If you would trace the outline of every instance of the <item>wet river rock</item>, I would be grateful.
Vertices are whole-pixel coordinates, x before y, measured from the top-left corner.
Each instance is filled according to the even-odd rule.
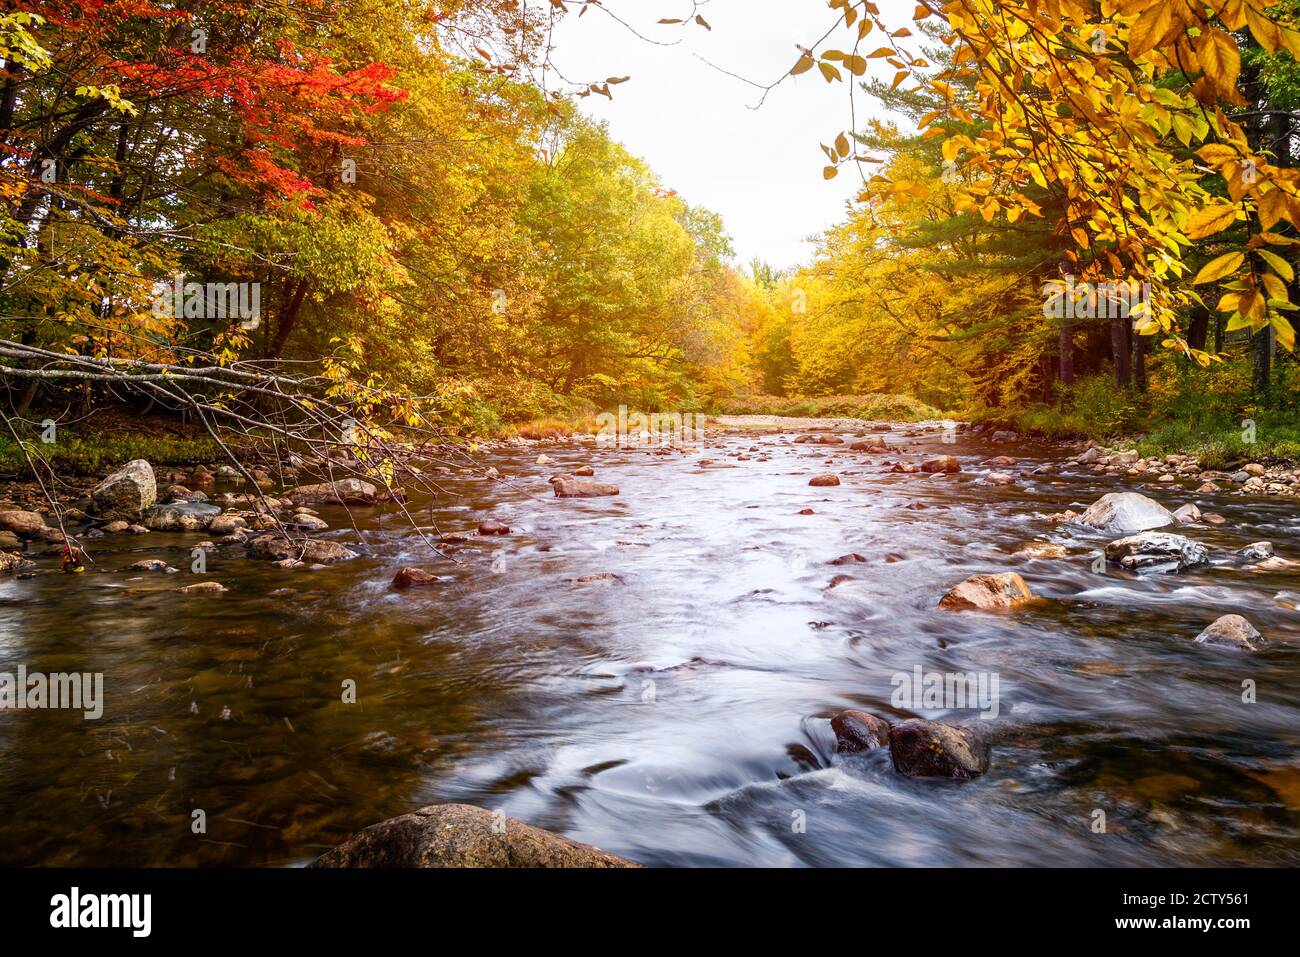
[[[633,862],[486,810],[466,805],[451,804],[431,806],[372,825],[316,859],[309,867],[318,868],[625,868],[640,866]]]
[[[987,771],[990,763],[990,748],[983,735],[974,729],[955,727],[921,719],[913,719],[894,724],[889,730],[889,748],[895,769],[903,774],[914,777],[936,777],[958,779],[971,779]]]
[[[972,576],[951,589],[940,601],[940,607],[949,610],[977,610],[992,611],[1008,609],[1035,598],[1025,580],[1015,572]]]
[[[617,486],[603,483],[584,481],[563,477],[559,477],[552,482],[555,496],[559,498],[589,498],[620,495],[620,491]]]
[[[1144,532],[1109,543],[1105,548],[1106,560],[1120,564],[1125,569],[1142,573],[1151,572],[1178,571],[1208,563],[1209,557],[1206,547],[1181,535],[1158,532]]]
[[[418,568],[412,567],[407,567],[400,570],[392,581],[392,587],[401,590],[417,587],[436,585],[440,580],[438,576]]]
[[[300,486],[286,493],[295,505],[374,505],[378,497],[378,489],[370,483],[354,478],[348,478],[320,484]]]
[[[175,503],[155,506],[145,511],[141,521],[145,528],[154,531],[177,532],[202,531],[208,529],[216,517],[220,515],[222,510],[219,506],[200,503]]]
[[[920,466],[922,473],[956,473],[961,471],[961,467],[957,459],[950,455],[942,455],[924,462]]]
[[[297,561],[310,564],[330,564],[357,558],[357,554],[339,543],[331,541],[308,539],[290,541],[278,536],[263,536],[252,540],[249,544],[249,554],[251,558],[278,562],[289,561]]]
[[[1136,492],[1118,492],[1105,494],[1073,521],[1104,532],[1121,534],[1139,532],[1170,526],[1178,523],[1173,513],[1148,497]]]
[[[831,720],[831,726],[836,738],[836,753],[856,753],[888,746],[891,726],[885,720],[865,712],[854,710],[845,710],[834,715]]]
[[[1246,619],[1239,615],[1226,615],[1221,617],[1201,632],[1195,639],[1197,643],[1257,652],[1264,643],[1263,635]]]

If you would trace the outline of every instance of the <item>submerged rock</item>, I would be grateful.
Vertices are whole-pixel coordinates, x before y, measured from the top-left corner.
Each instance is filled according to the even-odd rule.
[[[481,536],[502,536],[511,534],[511,529],[503,523],[492,520],[486,520],[478,526],[477,534]]]
[[[939,777],[957,779],[971,779],[987,771],[990,763],[990,747],[981,734],[973,729],[955,727],[921,719],[913,719],[894,724],[889,730],[889,744],[892,761],[896,770],[906,775],[916,777]]]
[[[614,868],[639,867],[633,862],[506,817],[467,805],[450,804],[432,806],[372,825],[318,858],[309,867],[328,868]]]
[[[224,593],[228,590],[220,582],[210,581],[187,585],[177,589],[178,594],[193,595],[216,595]]]
[[[1029,558],[1048,559],[1060,559],[1066,557],[1068,551],[1064,546],[1050,542],[1034,541],[1024,545],[1016,551],[1015,555]]]
[[[832,729],[836,737],[836,753],[856,753],[888,746],[890,735],[890,724],[883,719],[865,712],[854,710],[845,710],[834,715],[831,720]]]
[[[1075,519],[1077,523],[1106,532],[1117,533],[1131,533],[1166,527],[1177,523],[1175,515],[1153,500],[1139,493],[1131,492],[1120,492],[1106,494]]]
[[[1199,643],[1234,648],[1257,652],[1264,643],[1262,635],[1243,617],[1235,614],[1222,616],[1200,633],[1194,640]]]
[[[950,610],[998,610],[1010,608],[1034,598],[1025,580],[1015,572],[972,576],[951,589],[940,601],[940,607]]]
[[[1209,563],[1209,556],[1206,547],[1181,535],[1158,532],[1144,532],[1109,543],[1105,549],[1106,560],[1120,564],[1126,570],[1141,572],[1183,571],[1188,568]]]
[[[92,510],[96,516],[103,518],[136,518],[157,502],[157,486],[152,466],[142,458],[129,462],[103,480],[91,493]]]

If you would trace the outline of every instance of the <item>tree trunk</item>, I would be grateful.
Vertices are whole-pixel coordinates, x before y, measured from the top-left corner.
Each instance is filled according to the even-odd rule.
[[[1196,305],[1192,309],[1187,339],[1189,345],[1194,349],[1204,351],[1206,345],[1211,315],[1207,307]]]
[[[1059,374],[1061,386],[1069,388],[1074,382],[1073,329],[1072,323],[1064,319],[1061,324],[1059,336]]]
[[[1132,330],[1130,333],[1132,341],[1132,361],[1134,382],[1139,393],[1147,392],[1146,355],[1146,347],[1147,337]]]
[[[1130,348],[1128,341],[1127,328],[1130,320],[1120,317],[1114,317],[1110,319],[1111,349],[1117,388],[1128,389],[1131,383]]]
[[[1270,392],[1273,342],[1273,331],[1271,325],[1254,334],[1251,339],[1253,360],[1252,365],[1252,390],[1258,398],[1265,399]]]
[[[268,359],[280,359],[284,349],[296,323],[308,285],[307,280],[303,279],[299,281],[287,303],[281,311],[277,321],[275,336],[267,356]]]

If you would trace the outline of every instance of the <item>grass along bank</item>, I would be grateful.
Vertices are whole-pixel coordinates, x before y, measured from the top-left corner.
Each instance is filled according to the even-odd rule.
[[[1292,463],[1300,461],[1300,377],[1292,365],[1284,370],[1275,389],[1262,401],[1251,393],[1248,379],[1238,370],[1186,370],[1177,377],[1154,380],[1147,393],[1117,391],[1106,375],[1091,376],[1062,392],[1056,404],[1043,403],[1016,410],[983,410],[964,416],[974,422],[999,425],[1023,433],[1059,439],[1089,439],[1115,447],[1135,448],[1145,457],[1177,454],[1194,456],[1208,468],[1218,469],[1250,462]]]

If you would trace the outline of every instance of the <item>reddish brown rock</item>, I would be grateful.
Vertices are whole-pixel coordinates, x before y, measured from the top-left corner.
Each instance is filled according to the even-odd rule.
[[[411,567],[405,567],[398,572],[392,582],[392,587],[398,589],[404,589],[434,585],[439,582],[439,577],[419,568]]]
[[[1014,573],[972,576],[951,589],[940,601],[940,607],[950,610],[966,610],[970,609],[990,611],[1008,609],[1034,598],[1022,576]]]
[[[954,473],[962,471],[959,463],[953,456],[947,455],[942,455],[924,462],[921,466],[921,471],[927,473]]]

